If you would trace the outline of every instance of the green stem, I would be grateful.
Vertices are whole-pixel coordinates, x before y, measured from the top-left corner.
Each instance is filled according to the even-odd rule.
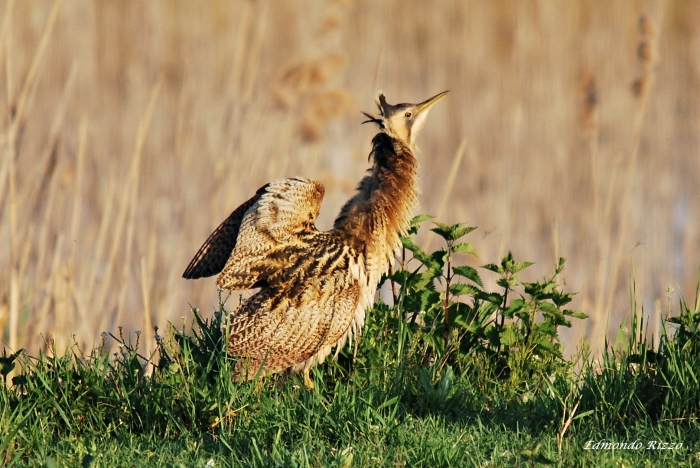
[[[447,259],[447,268],[446,285],[444,306],[445,316],[445,349],[447,349],[450,329],[449,324],[449,316],[450,294],[450,285],[452,277],[451,270],[451,250],[452,246],[450,242],[448,242]]]

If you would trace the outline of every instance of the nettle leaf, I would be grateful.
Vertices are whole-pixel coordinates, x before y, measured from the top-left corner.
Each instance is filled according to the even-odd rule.
[[[563,311],[564,315],[579,319],[584,319],[588,318],[588,315],[579,310],[572,310],[566,309]]]
[[[468,317],[464,315],[456,315],[455,317],[451,317],[451,322],[460,327],[464,329],[468,329],[472,326],[473,320],[468,319]]]
[[[418,260],[424,265],[429,268],[440,268],[441,266],[437,264],[433,257],[425,252],[409,238],[401,238],[402,245],[407,249],[412,252],[413,256]]]
[[[495,273],[503,274],[504,272],[502,268],[494,264],[489,264],[481,266],[481,268],[491,271]]]
[[[547,338],[542,338],[537,341],[536,344],[540,353],[543,351],[558,356],[559,354],[558,346],[554,343],[553,343]]]
[[[557,326],[565,326],[569,328],[571,327],[571,322],[567,320],[563,314],[544,313],[545,318],[545,322],[550,322]]]
[[[472,281],[482,287],[484,287],[483,283],[476,269],[472,267],[468,266],[459,266],[452,268],[454,274],[457,275],[462,276]]]
[[[406,237],[402,237],[401,240],[402,246],[415,254],[415,252],[423,252],[421,248],[416,244],[413,242],[412,238]]]
[[[428,289],[435,292],[435,287],[433,281],[435,278],[435,276],[431,270],[428,270],[416,276],[416,280],[413,280],[411,285],[413,290],[418,291],[424,289]]]
[[[557,328],[553,323],[549,322],[541,322],[536,326],[539,331],[550,337],[553,337],[557,335]]]
[[[476,256],[478,256],[475,249],[471,244],[467,243],[460,243],[452,247],[452,253],[467,253]]]
[[[571,293],[563,293],[559,291],[554,290],[551,298],[554,303],[560,308],[565,305],[572,301],[572,299],[575,294]]]
[[[555,270],[555,276],[556,276],[563,271],[566,260],[564,257],[560,257],[558,261],[558,264]]]
[[[451,366],[447,365],[443,374],[441,378],[436,387],[437,392],[443,399],[447,397],[451,391],[454,378],[454,373]]]
[[[449,288],[451,295],[458,296],[466,294],[475,295],[483,291],[474,286],[466,284],[460,283],[452,283]]]
[[[531,296],[536,297],[540,295],[542,290],[542,285],[538,283],[531,283],[525,282],[527,283],[523,283],[525,293]]]
[[[553,297],[552,292],[556,289],[556,284],[550,281],[551,282],[542,283],[538,282],[534,283],[523,283],[524,287],[526,293],[530,295],[534,298],[543,299],[549,299]]]
[[[472,231],[476,229],[475,227],[469,227],[464,224],[460,223],[452,225],[448,225],[443,223],[435,222],[436,227],[431,229],[434,232],[440,236],[447,241],[454,241],[462,237]]]
[[[505,257],[501,260],[501,267],[502,267],[504,271],[511,272],[515,262],[511,251],[509,251]]]
[[[437,266],[436,266],[440,271],[440,273],[442,273],[442,269],[444,265],[446,259],[448,255],[448,251],[443,248],[436,251],[429,255],[435,260]]]
[[[385,277],[382,282],[388,279],[396,283],[401,286],[407,285],[412,278],[413,274],[409,271],[405,270],[397,270],[392,274]]]
[[[507,278],[499,278],[496,282],[497,285],[505,289],[508,289],[514,284],[511,279]]]
[[[501,343],[499,331],[499,328],[492,325],[489,325],[484,332],[485,337],[486,337],[490,344],[494,348],[499,347]]]
[[[517,313],[521,311],[526,307],[527,303],[522,299],[516,299],[511,302],[509,306],[502,314],[507,318],[511,318]]]
[[[513,267],[511,272],[516,273],[532,265],[534,265],[534,262],[517,262]]]
[[[528,306],[527,308],[519,309],[513,311],[512,314],[516,317],[528,323],[532,322],[531,321],[530,313],[530,309]],[[511,317],[505,316],[509,319]]]
[[[438,222],[435,222],[436,227],[430,229],[433,233],[434,232],[439,235],[444,239],[446,240],[450,240],[450,231],[452,226],[450,226],[446,224]]]
[[[500,305],[503,301],[503,295],[496,293],[490,293],[483,291],[479,291],[476,295],[477,298],[496,305]]]
[[[507,324],[503,329],[500,334],[500,342],[505,345],[508,346],[516,344],[518,341],[518,335],[515,330],[512,324]]]
[[[464,328],[468,327],[473,323],[475,318],[473,312],[473,308],[467,304],[462,302],[454,302],[448,307],[449,311],[450,321]]]
[[[432,291],[426,290],[421,293],[420,298],[420,311],[427,311],[431,310],[437,306],[441,305],[441,295],[436,291]]]
[[[411,221],[410,225],[407,231],[407,237],[417,234],[421,224],[426,221],[434,217],[430,215],[423,214],[415,216]]]
[[[418,226],[424,222],[426,221],[434,218],[434,216],[426,214],[420,214],[414,217],[413,217],[411,221],[410,222],[410,226]]]
[[[8,357],[4,348],[3,353],[0,357],[0,374],[4,377],[8,375],[15,367],[15,361],[18,357],[21,354],[25,351],[24,348],[21,349]]]
[[[551,304],[547,302],[543,302],[538,304],[538,308],[543,312],[548,313],[559,316],[563,316],[562,312],[552,304]]]

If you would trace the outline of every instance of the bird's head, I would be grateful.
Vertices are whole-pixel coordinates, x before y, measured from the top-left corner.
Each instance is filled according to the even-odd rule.
[[[418,104],[414,104],[404,103],[393,105],[388,104],[383,93],[379,92],[376,102],[379,109],[379,116],[375,117],[369,114],[363,113],[370,119],[362,123],[376,123],[384,133],[401,141],[412,149],[415,147],[415,138],[424,125],[427,116],[432,106],[445,97],[449,91],[445,91]]]

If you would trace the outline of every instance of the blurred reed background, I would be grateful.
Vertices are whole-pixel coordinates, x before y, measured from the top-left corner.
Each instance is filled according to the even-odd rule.
[[[692,301],[700,257],[700,201],[696,186],[700,178],[700,2],[683,0],[610,2],[506,1],[271,1],[4,1],[0,2],[0,148],[0,344],[36,352],[52,337],[60,350],[74,338],[89,350],[103,331],[144,330],[141,340],[153,349],[152,326],[191,319],[188,303],[208,311],[217,301],[214,279],[187,282],[179,276],[209,233],[239,204],[270,179],[299,175],[317,179],[327,187],[319,228],[327,228],[365,170],[374,129],[361,125],[360,110],[375,112],[374,97],[381,88],[390,102],[419,101],[449,88],[451,95],[434,109],[419,141],[422,159],[420,212],[439,215],[440,220],[480,226],[470,239],[481,256],[470,264],[496,262],[509,248],[518,259],[538,262],[523,279],[532,281],[553,270],[557,256],[567,256],[566,289],[580,292],[575,304],[592,318],[576,325],[567,335],[571,350],[584,336],[596,349],[630,312],[630,283],[633,268],[638,300],[654,332],[679,291]]]

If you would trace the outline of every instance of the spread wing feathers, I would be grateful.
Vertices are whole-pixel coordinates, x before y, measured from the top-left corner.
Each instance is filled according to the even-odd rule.
[[[353,319],[360,299],[360,283],[351,268],[339,268],[329,273],[318,276],[306,276],[302,282],[300,275],[289,281],[301,280],[291,287],[291,295],[288,288],[264,288],[241,305],[230,317],[229,353],[240,358],[238,369],[243,379],[252,378],[262,366],[263,374],[277,372],[306,363],[312,365],[323,360],[336,344],[342,344]]]
[[[265,285],[282,273],[284,269],[294,264],[298,255],[303,253],[303,246],[318,233],[315,227],[315,222],[318,215],[325,191],[323,185],[313,180],[302,178],[291,178],[274,181],[268,184],[259,198],[247,211],[240,225],[236,243],[230,256],[217,280],[218,287],[231,290],[246,289]]]
[[[259,189],[255,195],[235,209],[231,214],[209,237],[201,247],[192,260],[183,274],[184,279],[195,279],[212,276],[221,272],[229,258],[236,244],[241,224],[247,211],[260,199],[270,184],[267,184]]]

